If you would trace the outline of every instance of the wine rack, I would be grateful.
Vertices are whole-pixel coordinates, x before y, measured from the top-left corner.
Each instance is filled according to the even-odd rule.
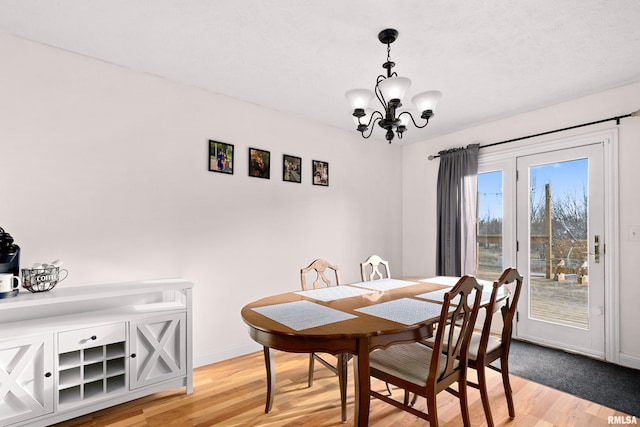
[[[127,391],[126,342],[123,337],[121,341],[103,342],[93,334],[83,348],[63,352],[58,355],[58,404],[60,408],[65,408]],[[117,331],[124,328],[124,324],[114,325],[117,337]],[[92,334],[91,329],[86,334]]]

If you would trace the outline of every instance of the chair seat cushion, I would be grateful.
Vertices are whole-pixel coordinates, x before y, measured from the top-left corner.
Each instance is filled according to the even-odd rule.
[[[412,343],[410,344],[401,344],[392,346],[384,350],[376,350],[370,354],[370,366],[376,369],[423,387],[426,386],[426,381],[429,371],[433,352],[432,349],[419,343]],[[438,377],[444,371],[446,362],[446,357],[441,357],[439,361]]]
[[[470,344],[469,345],[468,358],[473,361],[477,360],[481,338],[481,334],[477,332],[473,332],[471,338]],[[489,353],[497,349],[501,346],[501,340],[493,336],[489,335],[488,339],[487,348],[486,352]],[[431,337],[423,341],[423,343],[430,347],[433,347],[435,338]],[[450,325],[447,325],[445,331],[445,337],[448,333]],[[459,334],[459,329],[460,328],[456,327],[455,332],[457,334]],[[444,347],[446,348],[446,343],[444,343]]]
[[[472,335],[469,350],[469,359],[476,361],[478,357],[479,344],[480,345],[481,334],[474,332]],[[488,341],[486,353],[489,353],[497,349],[501,346],[501,340],[490,335],[488,338]]]

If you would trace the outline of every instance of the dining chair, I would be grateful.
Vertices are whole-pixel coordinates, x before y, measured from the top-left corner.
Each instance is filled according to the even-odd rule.
[[[377,255],[372,255],[362,263],[360,263],[361,277],[363,282],[368,281],[379,279],[386,279],[391,278],[390,272],[389,263]],[[386,385],[388,394],[392,396],[392,391],[388,383]],[[380,272],[379,267],[380,265],[384,268],[383,272]],[[370,270],[371,272],[367,274],[367,270]]]
[[[447,325],[454,321],[460,333],[452,333],[456,328],[441,327],[436,330],[433,349],[421,343],[399,344],[373,351],[370,356],[370,375],[405,390],[403,402],[382,394],[372,389],[370,395],[428,421],[431,426],[438,426],[436,395],[441,391],[446,390],[459,398],[463,422],[466,427],[470,425],[466,385],[467,353],[471,336],[480,305],[482,293],[482,287],[473,276],[463,276],[450,291],[445,294],[439,317],[439,325]],[[427,412],[420,411],[410,404],[408,399],[410,392],[426,398]],[[459,296],[461,301],[451,305],[452,300]],[[450,387],[458,382],[457,390]]]
[[[508,412],[511,419],[515,418],[515,411],[509,377],[509,370],[508,359],[511,340],[513,323],[522,286],[523,278],[515,268],[507,268],[493,285],[491,299],[486,309],[486,315],[483,327],[480,333],[474,331],[470,342],[468,366],[477,371],[478,383],[467,381],[469,386],[479,389],[488,426],[493,427],[493,422],[487,389],[485,367],[498,371],[502,374],[503,385],[508,406]],[[499,338],[491,334],[491,330],[493,315],[499,311],[501,312],[502,322],[502,330]],[[500,358],[500,368],[490,364]],[[504,298],[499,299],[500,288],[504,288]]]
[[[485,367],[501,372],[508,408],[508,412],[511,419],[515,418],[515,411],[509,377],[508,357],[512,334],[512,327],[523,282],[523,278],[515,268],[506,268],[498,280],[493,282],[491,296],[487,305],[481,309],[485,310],[485,316],[482,328],[480,332],[474,330],[469,344],[468,367],[477,371],[478,383],[467,380],[467,386],[479,389],[488,427],[494,426],[488,395]],[[492,335],[492,327],[494,316],[497,312],[501,312],[502,322],[502,329],[498,336]],[[435,341],[431,338],[424,342],[432,348]],[[500,358],[500,367],[493,366],[492,362]]]
[[[372,255],[366,260],[360,264],[362,281],[369,281],[377,279],[390,278],[391,276],[390,274],[389,263],[377,255]],[[380,265],[384,268],[383,273],[379,269]],[[371,271],[370,273],[367,273],[367,269]]]
[[[305,290],[334,286],[339,286],[341,283],[340,272],[338,266],[332,265],[327,261],[323,259],[315,259],[308,267],[301,269],[300,273],[302,289]],[[346,422],[347,418],[346,409],[347,383],[347,365],[352,355],[345,353],[341,353],[334,356],[338,359],[336,363],[332,363],[326,360],[317,353],[310,353],[309,360],[308,385],[310,388],[313,384],[315,365],[316,360],[329,369],[338,376],[339,382],[341,401],[341,412],[342,422]],[[311,285],[308,285],[308,276],[312,277]]]

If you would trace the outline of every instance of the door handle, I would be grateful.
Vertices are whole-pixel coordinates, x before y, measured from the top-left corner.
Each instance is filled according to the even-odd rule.
[[[599,235],[595,235],[594,238],[594,261],[595,263],[599,263],[600,262],[600,258],[599,239]]]

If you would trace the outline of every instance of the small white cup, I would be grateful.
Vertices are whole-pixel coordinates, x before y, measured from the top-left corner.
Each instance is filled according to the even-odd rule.
[[[0,273],[0,292],[5,292],[3,293],[11,292],[19,288],[22,283],[21,278],[10,273]]]

